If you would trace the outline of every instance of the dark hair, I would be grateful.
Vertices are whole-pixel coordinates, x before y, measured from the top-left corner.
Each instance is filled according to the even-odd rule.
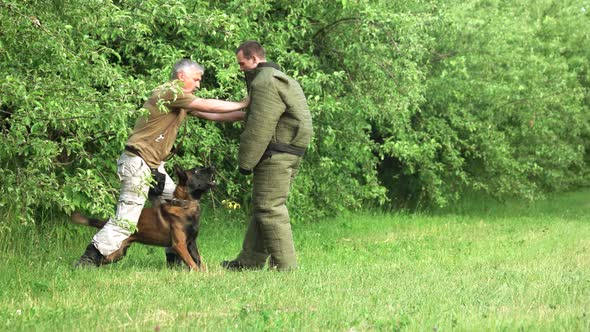
[[[249,59],[253,57],[255,55],[260,58],[265,58],[265,51],[261,44],[255,41],[251,40],[250,41],[246,41],[244,42],[237,48],[235,53],[238,54],[241,50],[245,58]]]

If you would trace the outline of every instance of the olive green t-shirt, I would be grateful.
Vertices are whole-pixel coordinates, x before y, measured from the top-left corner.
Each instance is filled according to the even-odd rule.
[[[187,113],[187,107],[197,97],[190,93],[183,93],[172,81],[157,88],[153,91],[151,96],[142,107],[149,111],[148,117],[140,116],[137,120],[132,133],[127,142],[126,145],[136,149],[143,160],[147,163],[150,168],[157,168],[160,164],[169,154],[176,139],[179,128]]]

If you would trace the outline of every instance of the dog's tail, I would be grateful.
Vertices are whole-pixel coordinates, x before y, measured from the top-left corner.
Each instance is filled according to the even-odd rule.
[[[78,224],[93,227],[100,229],[106,224],[107,220],[101,220],[93,218],[89,218],[85,216],[78,212],[74,212],[70,217],[72,222]]]

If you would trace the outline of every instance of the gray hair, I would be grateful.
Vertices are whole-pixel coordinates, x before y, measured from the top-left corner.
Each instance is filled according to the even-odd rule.
[[[179,72],[183,72],[189,69],[194,68],[201,73],[204,74],[205,70],[203,66],[189,59],[182,59],[180,60],[174,64],[173,69],[171,75],[171,79],[175,79],[178,78],[178,74]]]

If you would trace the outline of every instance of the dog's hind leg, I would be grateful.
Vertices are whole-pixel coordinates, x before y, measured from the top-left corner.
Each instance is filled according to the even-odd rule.
[[[128,238],[122,243],[120,248],[105,258],[106,262],[109,263],[114,263],[121,259],[126,255],[127,249],[131,246],[132,242],[133,241],[127,241],[130,239]]]
[[[89,218],[85,216],[78,212],[74,212],[70,217],[72,222],[78,224],[93,227],[100,229],[106,224],[107,220],[101,220],[93,218]]]

